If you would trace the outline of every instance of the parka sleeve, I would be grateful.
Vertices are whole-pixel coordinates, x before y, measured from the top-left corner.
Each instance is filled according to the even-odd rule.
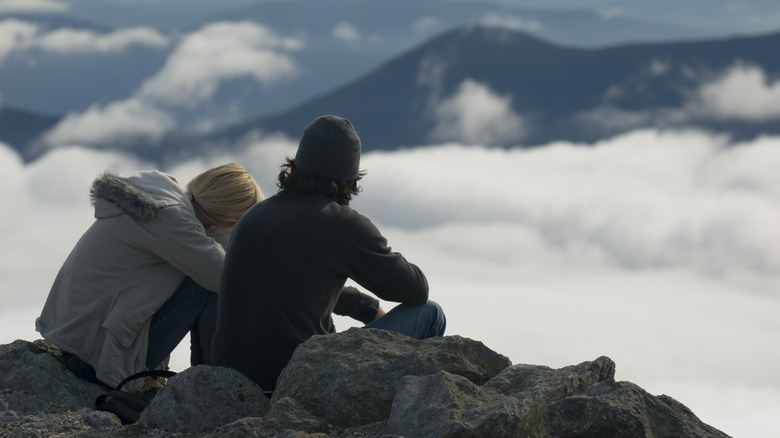
[[[187,217],[183,214],[174,214],[164,226],[158,238],[156,248],[157,254],[167,262],[206,289],[215,293],[219,293],[219,284],[225,256],[225,251],[222,245],[207,235],[204,228],[197,221]]]

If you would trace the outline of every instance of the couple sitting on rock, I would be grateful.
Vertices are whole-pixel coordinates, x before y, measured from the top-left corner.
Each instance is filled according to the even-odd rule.
[[[191,365],[206,364],[235,368],[270,393],[297,346],[311,336],[334,331],[331,313],[353,317],[369,327],[396,331],[419,339],[444,335],[445,317],[440,307],[428,299],[428,283],[421,270],[392,249],[371,221],[348,206],[364,173],[359,170],[361,142],[350,121],[339,117],[322,115],[305,128],[295,158],[287,158],[278,179],[279,193],[265,200],[255,180],[240,165],[228,164],[202,172],[182,189],[173,176],[152,170],[124,178],[108,172],[95,179],[90,192],[96,220],[74,247],[57,276],[35,328],[61,350],[70,370],[80,378],[114,387],[128,375],[160,366],[189,331],[191,342]],[[345,284],[348,278],[383,300],[401,303],[386,314],[375,298]]]

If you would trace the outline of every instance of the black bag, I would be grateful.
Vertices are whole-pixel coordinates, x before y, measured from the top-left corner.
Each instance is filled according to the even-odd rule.
[[[136,422],[139,418],[141,413],[149,404],[154,395],[152,394],[139,394],[120,390],[127,383],[138,378],[153,376],[168,378],[176,374],[175,372],[164,370],[147,370],[131,375],[118,384],[114,389],[107,393],[98,396],[95,402],[96,409],[102,411],[110,412],[116,415],[124,425]]]

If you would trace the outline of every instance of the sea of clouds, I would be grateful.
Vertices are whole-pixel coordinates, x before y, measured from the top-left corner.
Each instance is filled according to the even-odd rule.
[[[688,405],[702,420],[738,437],[766,437],[780,430],[780,380],[776,379],[780,353],[775,347],[780,333],[780,295],[777,290],[780,263],[780,137],[766,137],[739,144],[704,132],[640,130],[589,145],[558,142],[537,148],[508,150],[450,144],[393,152],[367,153],[360,164],[368,173],[352,206],[371,218],[385,234],[391,246],[426,271],[432,296],[448,313],[448,333],[477,339],[516,362],[561,367],[607,355],[617,362],[617,379],[635,382],[653,394],[667,394]],[[0,148],[0,191],[5,209],[0,224],[4,251],[0,255],[0,342],[38,338],[33,325],[60,265],[93,217],[87,190],[93,178],[107,167],[125,175],[154,165],[117,152],[99,152],[79,147],[59,148],[26,165],[9,146]],[[275,178],[284,156],[294,154],[296,142],[282,137],[264,137],[239,152],[183,162],[165,170],[185,181],[207,168],[226,162],[240,162],[254,175],[268,197],[275,192]],[[187,346],[183,345],[174,353],[173,368],[180,370],[187,366]],[[340,330],[355,324],[349,320],[337,319]]]
[[[688,406],[704,421],[738,438],[780,436],[779,336],[780,328],[780,137],[761,137],[741,143],[703,131],[638,129],[588,145],[558,142],[529,149],[498,149],[457,143],[482,144],[519,136],[533,127],[510,109],[511,97],[494,94],[486,85],[466,79],[453,96],[444,96],[434,112],[439,124],[432,134],[433,146],[364,155],[361,167],[369,172],[352,207],[372,218],[393,247],[424,270],[431,286],[431,298],[443,305],[448,317],[448,333],[477,339],[516,362],[561,367],[607,355],[617,362],[617,379],[635,382],[653,394],[668,394]],[[77,239],[93,220],[87,192],[94,177],[107,168],[125,175],[158,166],[118,151],[99,152],[72,144],[107,143],[127,135],[157,137],[176,129],[213,127],[213,113],[188,125],[178,117],[183,109],[207,106],[222,82],[245,76],[267,87],[301,73],[291,54],[306,41],[272,32],[263,26],[249,23],[213,23],[183,35],[167,35],[143,26],[104,33],[47,30],[17,19],[0,21],[0,60],[20,54],[70,56],[119,51],[138,44],[170,51],[164,66],[125,98],[70,113],[44,137],[51,151],[27,164],[10,147],[0,143],[0,242],[0,343],[39,338],[33,326],[58,269]],[[695,90],[685,107],[664,109],[660,118],[674,121],[686,118],[761,121],[780,117],[780,85],[755,66],[736,64]],[[262,134],[234,152],[188,160],[162,169],[185,181],[213,165],[238,161],[255,176],[266,195],[273,195],[280,162],[295,151],[295,140]],[[595,123],[618,124],[620,129],[644,125],[659,112],[619,112],[604,106],[582,116]],[[187,367],[187,345],[174,352],[173,369]],[[37,0],[24,4],[57,9],[59,1]],[[340,330],[355,323],[338,317]],[[333,36],[343,38],[347,28],[342,24]],[[658,75],[676,66],[657,65]],[[2,8],[19,2],[0,0]]]

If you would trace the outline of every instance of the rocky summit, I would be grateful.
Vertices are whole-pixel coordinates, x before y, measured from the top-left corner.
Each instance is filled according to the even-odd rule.
[[[607,356],[558,369],[539,365],[513,364],[508,359],[477,341],[458,336],[418,340],[387,331],[353,328],[341,333],[313,337],[299,347],[281,375],[273,398],[266,397],[260,387],[237,371],[223,367],[195,366],[168,379],[148,378],[143,391],[156,394],[137,423],[124,426],[114,414],[94,410],[95,399],[107,389],[75,378],[66,368],[58,349],[45,340],[28,341],[20,340],[0,347],[0,437],[245,437],[355,437],[632,437],[701,437],[720,438],[728,435],[700,421],[693,412],[669,396],[652,396],[634,383],[614,381],[615,365]]]

